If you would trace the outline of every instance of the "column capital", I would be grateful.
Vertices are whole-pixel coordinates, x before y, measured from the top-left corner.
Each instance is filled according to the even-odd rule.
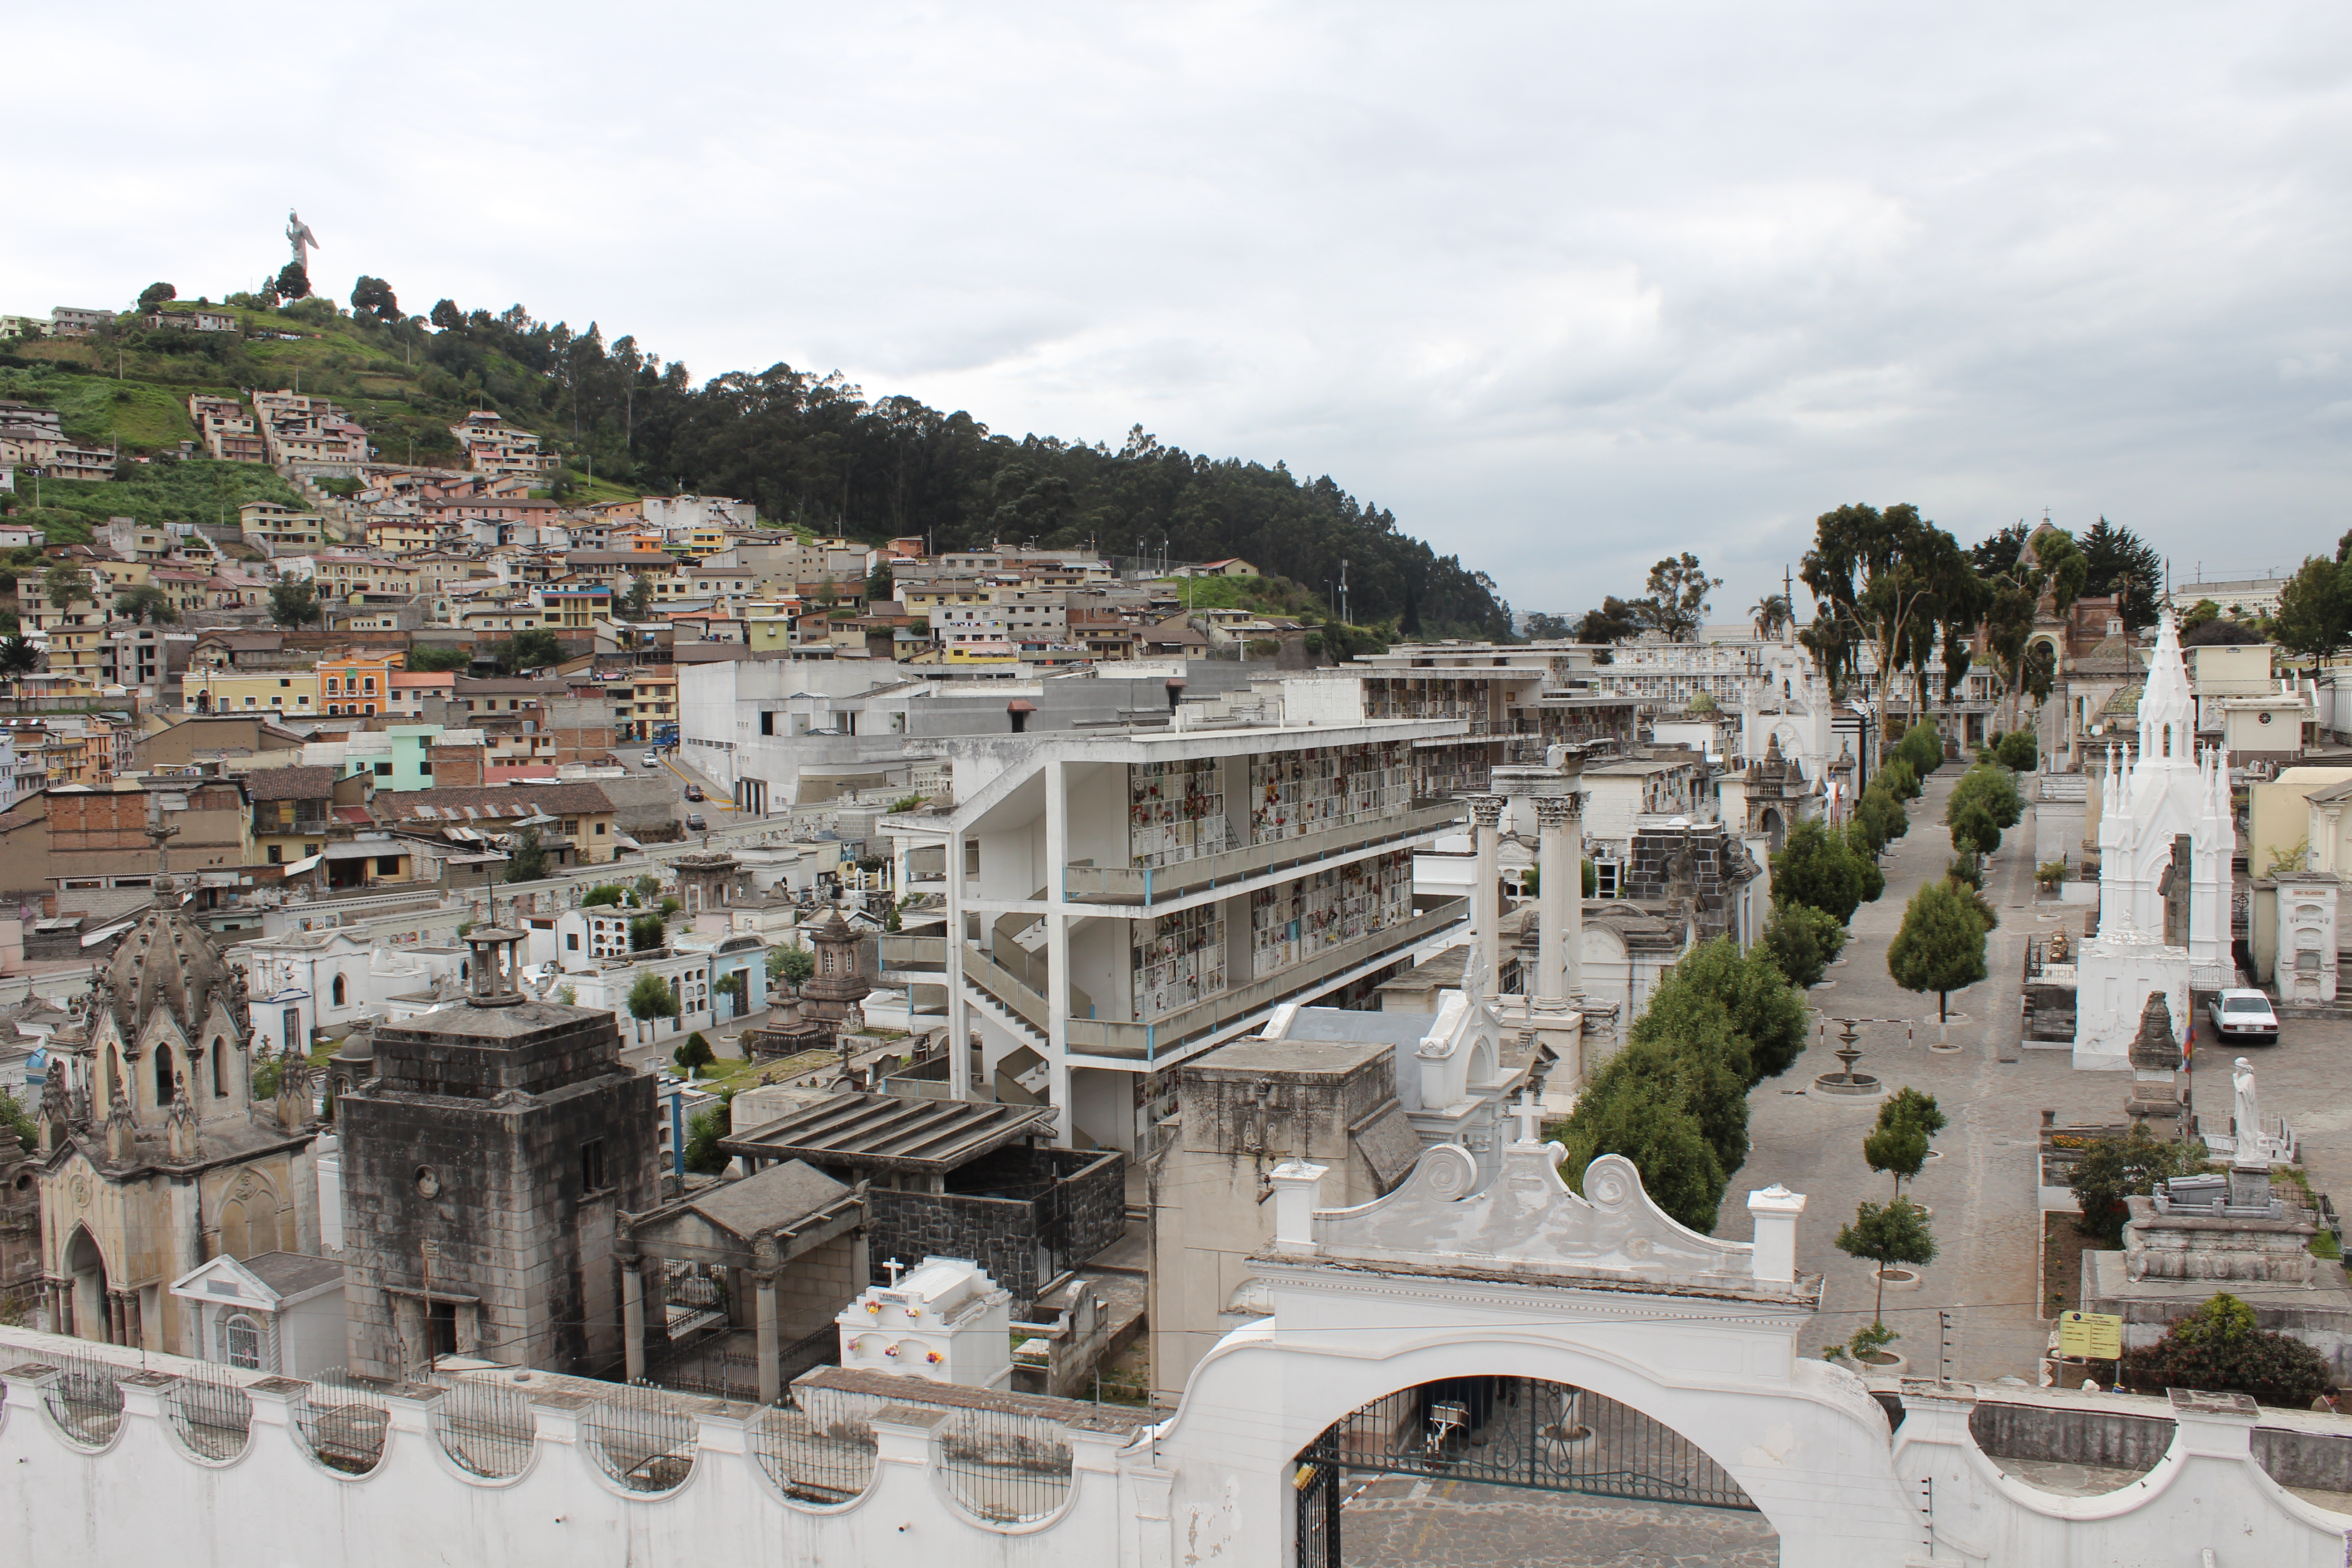
[[[1581,798],[1580,794],[1571,793],[1567,795],[1536,796],[1534,803],[1540,828],[1545,831],[1563,827],[1580,818]]]
[[[1506,801],[1500,795],[1469,795],[1462,797],[1469,806],[1475,826],[1481,829],[1497,828]]]

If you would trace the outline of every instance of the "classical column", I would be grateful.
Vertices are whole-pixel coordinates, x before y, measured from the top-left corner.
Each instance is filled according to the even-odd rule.
[[[1546,1000],[1563,1001],[1580,994],[1581,894],[1581,847],[1580,795],[1537,796],[1535,804],[1540,826],[1538,896],[1540,921],[1538,985],[1534,994]]]
[[[633,1384],[645,1377],[645,1319],[642,1259],[635,1258],[623,1259],[623,1291],[625,1371],[625,1380]]]
[[[762,1406],[775,1405],[782,1393],[775,1275],[768,1274],[755,1277],[758,1398]]]
[[[1476,972],[1465,973],[1464,988],[1472,998],[1487,998],[1496,994],[1500,981],[1499,819],[1506,802],[1502,795],[1484,795],[1466,796],[1474,823],[1475,853],[1473,897]]]

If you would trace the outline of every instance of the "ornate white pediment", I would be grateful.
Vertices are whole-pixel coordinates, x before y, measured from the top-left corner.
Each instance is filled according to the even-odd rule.
[[[1370,1205],[1316,1215],[1315,1239],[1319,1256],[1564,1278],[1600,1276],[1626,1282],[1710,1284],[1754,1288],[1751,1245],[1704,1237],[1676,1223],[1648,1198],[1633,1163],[1619,1155],[1601,1155],[1586,1167],[1583,1196],[1570,1190],[1556,1169],[1560,1145],[1517,1142],[1506,1150],[1500,1173],[1481,1191],[1473,1192],[1477,1165],[1466,1151],[1448,1144],[1430,1148],[1397,1191]]]

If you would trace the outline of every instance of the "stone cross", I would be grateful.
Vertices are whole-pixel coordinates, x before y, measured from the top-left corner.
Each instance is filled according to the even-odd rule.
[[[885,1262],[884,1267],[889,1271],[891,1286],[895,1288],[907,1267],[895,1258]]]
[[[1509,1108],[1508,1114],[1520,1123],[1516,1142],[1521,1144],[1534,1144],[1540,1142],[1540,1122],[1544,1110],[1531,1090],[1523,1090],[1520,1100]]]

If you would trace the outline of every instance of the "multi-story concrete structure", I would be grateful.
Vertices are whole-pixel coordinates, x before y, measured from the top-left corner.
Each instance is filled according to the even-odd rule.
[[[979,1046],[950,1052],[950,1090],[961,1098],[977,1078],[1001,1099],[1052,1104],[1063,1136],[1134,1152],[1141,1131],[1167,1113],[1173,1068],[1216,1044],[1255,1030],[1279,1004],[1312,1000],[1387,974],[1418,949],[1455,936],[1467,920],[1463,900],[1415,900],[1412,854],[1454,826],[1462,808],[1414,793],[1413,742],[1460,730],[1460,721],[1393,721],[992,737],[950,742],[953,805],[883,819],[903,853],[940,850],[947,915],[944,938],[885,938],[886,980],[944,979],[950,1040]]]

